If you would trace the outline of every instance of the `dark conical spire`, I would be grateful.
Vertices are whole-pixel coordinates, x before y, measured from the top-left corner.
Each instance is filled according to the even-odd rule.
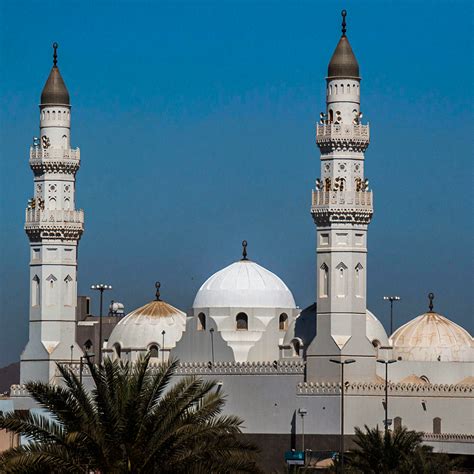
[[[330,61],[328,68],[328,78],[335,78],[339,77],[344,78],[359,78],[359,66],[346,35],[346,17],[347,13],[345,9],[341,12],[342,16],[342,35]]]
[[[53,66],[42,92],[41,97],[41,105],[70,105],[70,101],[69,94],[63,79],[57,66],[57,52],[58,44],[53,42],[53,48],[54,52],[53,57]]]

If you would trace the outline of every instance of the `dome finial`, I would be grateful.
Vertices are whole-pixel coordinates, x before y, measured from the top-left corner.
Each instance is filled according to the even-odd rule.
[[[243,250],[242,251],[242,259],[240,260],[248,260],[247,255],[247,245],[248,245],[246,240],[243,240],[242,243]]]
[[[434,308],[433,304],[434,296],[435,298],[434,293],[430,292],[428,296],[429,300],[429,311],[430,313],[433,312],[433,308]]]
[[[341,14],[342,16],[342,36],[345,37],[346,35],[346,18],[347,12],[346,10],[342,10]]]
[[[57,54],[58,44],[59,43],[55,42],[53,44],[53,51],[54,49],[53,58],[53,66],[56,67],[57,67]]]
[[[158,280],[155,284],[156,291],[155,295],[156,297],[156,301],[161,301],[160,296],[160,290],[161,284]]]

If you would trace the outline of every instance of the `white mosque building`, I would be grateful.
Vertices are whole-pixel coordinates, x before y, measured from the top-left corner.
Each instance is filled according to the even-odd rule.
[[[316,143],[320,150],[321,173],[312,192],[311,212],[317,231],[316,304],[302,310],[296,304],[291,291],[278,276],[249,258],[244,240],[242,256],[208,278],[197,291],[192,309],[188,314],[161,299],[158,283],[155,299],[120,319],[102,343],[105,356],[133,362],[139,355],[151,351],[153,363],[180,358],[179,375],[193,374],[218,379],[229,398],[225,409],[245,419],[245,434],[274,456],[296,446],[296,434],[300,433],[298,409],[305,409],[306,446],[316,450],[337,449],[341,414],[341,388],[345,395],[344,430],[350,440],[356,426],[383,426],[384,415],[385,361],[392,361],[388,374],[389,414],[393,426],[403,426],[424,432],[425,441],[441,451],[474,455],[474,344],[472,336],[460,326],[434,311],[432,294],[427,311],[388,335],[374,314],[367,309],[367,233],[373,212],[373,195],[365,175],[365,153],[370,141],[370,127],[362,122],[360,68],[347,38],[344,11],[342,34],[328,66],[326,109],[316,127]],[[30,314],[29,341],[21,357],[21,383],[10,390],[15,409],[32,406],[22,384],[32,379],[60,384],[56,371],[56,362],[68,362],[79,371],[79,360],[87,345],[76,315],[77,287],[77,246],[83,230],[84,214],[74,205],[75,177],[80,165],[80,151],[70,147],[70,104],[68,91],[58,69],[55,44],[54,64],[42,94],[40,109],[40,134],[30,151],[30,164],[34,174],[34,195],[26,211],[25,228],[30,241]],[[342,385],[340,362],[354,360],[346,366]]]

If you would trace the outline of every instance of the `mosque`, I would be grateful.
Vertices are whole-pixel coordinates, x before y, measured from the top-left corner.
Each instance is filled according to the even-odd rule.
[[[265,453],[281,462],[284,451],[301,447],[300,434],[304,420],[306,447],[315,450],[338,449],[341,426],[341,391],[344,395],[343,429],[349,443],[355,427],[383,425],[385,418],[385,380],[388,386],[388,415],[390,427],[404,426],[424,433],[424,440],[438,451],[474,455],[474,341],[466,330],[434,310],[434,296],[430,294],[428,310],[388,335],[366,303],[367,259],[367,232],[373,213],[373,194],[365,173],[365,153],[370,141],[370,124],[363,124],[361,109],[361,80],[359,66],[346,34],[346,23],[343,11],[342,34],[328,65],[325,112],[320,114],[315,134],[320,153],[321,172],[313,191],[310,211],[316,227],[316,303],[302,310],[298,307],[289,288],[277,275],[251,259],[251,247],[244,241],[233,262],[211,275],[197,291],[191,311],[187,313],[162,300],[158,283],[154,299],[126,315],[114,313],[105,318],[102,338],[98,334],[98,318],[89,315],[83,297],[77,297],[77,248],[84,229],[84,212],[75,208],[75,177],[80,165],[80,151],[70,144],[71,105],[68,91],[58,68],[55,43],[53,66],[40,98],[40,138],[34,139],[29,162],[34,175],[34,196],[27,205],[25,229],[30,241],[30,279],[29,340],[21,356],[21,382],[11,388],[11,399],[15,410],[33,407],[22,384],[31,379],[60,384],[55,363],[68,363],[78,372],[83,370],[80,360],[87,351],[116,359],[134,362],[140,354],[150,352],[156,365],[172,357],[180,360],[178,376],[193,374],[216,379],[227,395],[226,410],[245,419],[244,434],[262,446]]]

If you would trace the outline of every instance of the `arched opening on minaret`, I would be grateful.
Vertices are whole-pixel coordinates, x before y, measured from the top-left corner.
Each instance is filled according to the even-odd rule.
[[[329,112],[329,122],[332,123],[333,123],[334,117],[334,113],[332,109],[330,109]]]
[[[40,304],[40,281],[39,276],[35,275],[32,280],[31,293],[31,304],[33,307],[41,305]]]
[[[323,263],[320,268],[319,275],[319,295],[321,298],[328,297],[329,289],[329,269],[325,262]]]

